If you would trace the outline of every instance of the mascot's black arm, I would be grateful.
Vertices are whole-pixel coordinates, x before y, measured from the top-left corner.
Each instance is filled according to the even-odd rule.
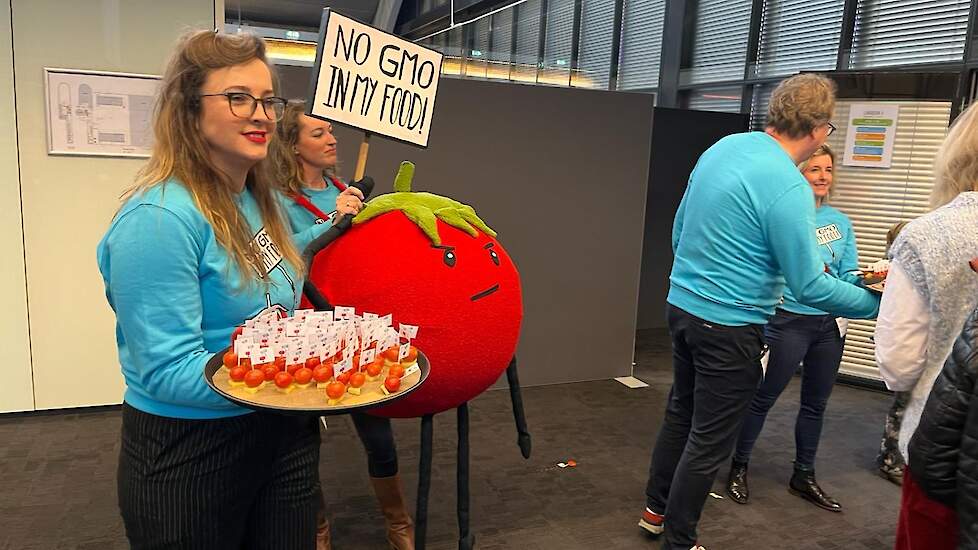
[[[311,242],[302,253],[302,258],[308,274],[311,269],[313,259],[319,252],[351,227],[353,216],[345,215],[329,229]],[[317,311],[332,311],[333,307],[326,298],[311,281],[308,275],[303,286],[303,291],[309,301]],[[363,194],[365,200],[369,197],[375,185],[372,177],[366,176],[360,180],[350,183],[352,187],[359,189]]]

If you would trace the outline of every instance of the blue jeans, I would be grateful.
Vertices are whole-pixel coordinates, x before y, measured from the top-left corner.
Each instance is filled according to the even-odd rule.
[[[803,364],[800,405],[795,427],[796,454],[795,467],[805,470],[813,470],[823,422],[823,415],[839,369],[845,340],[839,333],[835,317],[830,315],[801,315],[779,310],[764,330],[770,353],[766,375],[751,403],[738,440],[734,457],[734,462],[747,463],[768,413],[795,373],[799,364]]]

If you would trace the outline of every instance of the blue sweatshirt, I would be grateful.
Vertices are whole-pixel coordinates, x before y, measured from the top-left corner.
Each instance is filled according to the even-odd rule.
[[[307,209],[287,196],[284,196],[284,204],[293,232],[298,234],[317,222],[317,216]],[[332,215],[336,209],[336,199],[340,193],[339,189],[331,183],[324,189],[304,189],[303,193],[319,210],[328,215]]]
[[[292,231],[295,244],[301,253],[310,242],[331,226],[332,218],[320,221],[316,215],[287,195],[280,193],[279,198]],[[336,199],[341,192],[334,182],[327,180],[327,187],[323,189],[304,189],[303,194],[311,203],[328,216],[334,216],[336,209]]]
[[[845,214],[826,204],[824,204],[815,211],[816,239],[821,260],[828,269],[830,274],[845,281],[855,284],[859,282],[858,255],[854,231],[850,220]],[[826,315],[824,311],[804,305],[795,300],[790,290],[785,288],[784,303],[778,307],[794,313],[806,315]]]
[[[814,198],[810,187],[784,149],[770,136],[760,131],[726,136],[704,152],[690,176],[688,185],[675,217],[672,240],[674,259],[667,302],[691,314],[722,325],[766,324],[788,285],[797,301],[830,313],[851,318],[874,318],[878,312],[879,298],[867,290],[840,280],[825,272],[816,244]]]
[[[229,402],[210,389],[202,376],[207,359],[229,346],[233,329],[271,306],[291,312],[297,305],[303,284],[263,231],[259,207],[247,188],[236,197],[237,205],[253,230],[267,266],[272,266],[265,283],[254,281],[242,287],[240,272],[223,247],[217,243],[211,225],[201,214],[187,189],[178,181],[172,179],[128,200],[114,219],[97,248],[97,258],[109,303],[117,316],[116,335],[120,362],[127,387],[124,401],[139,410],[160,416],[193,419],[222,418],[251,412]]]

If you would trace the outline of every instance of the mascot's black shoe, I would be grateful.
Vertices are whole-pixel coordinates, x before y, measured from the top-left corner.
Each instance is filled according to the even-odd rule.
[[[789,483],[789,492],[804,499],[808,500],[820,508],[834,512],[841,512],[842,508],[840,503],[828,495],[820,488],[815,479],[814,471],[795,469],[794,473]]]
[[[728,477],[726,491],[728,496],[735,502],[739,504],[747,504],[749,499],[749,489],[747,479],[747,463],[741,463],[733,462]]]

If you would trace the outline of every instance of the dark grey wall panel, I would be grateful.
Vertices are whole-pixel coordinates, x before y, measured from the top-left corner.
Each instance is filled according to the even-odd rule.
[[[721,138],[729,134],[746,131],[748,122],[747,115],[665,108],[655,108],[655,131],[652,142],[650,178],[645,214],[646,218],[637,327],[641,329],[665,328],[665,309],[672,263],[671,234],[676,210],[684,193],[690,172],[703,152]]]
[[[367,173],[376,179],[378,192],[389,191],[400,160],[416,162],[415,189],[444,194],[471,205],[499,234],[500,240],[517,263],[523,282],[525,316],[519,351],[522,381],[529,385],[569,382],[629,375],[633,358],[653,108],[650,95],[602,92],[442,78],[427,151],[379,138],[372,139]],[[362,132],[337,128],[343,176],[352,175]]]

